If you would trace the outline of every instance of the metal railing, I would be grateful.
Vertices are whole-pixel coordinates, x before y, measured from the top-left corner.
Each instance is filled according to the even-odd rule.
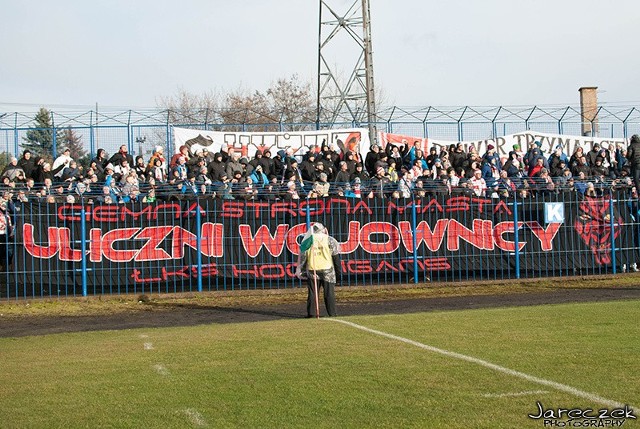
[[[15,215],[15,236],[1,235],[0,258],[0,300],[114,294],[165,293],[302,287],[303,283],[295,275],[300,240],[310,223],[322,222],[341,245],[340,285],[349,286],[420,282],[445,282],[608,274],[637,269],[639,259],[639,201],[626,190],[602,189],[600,194],[592,197],[573,191],[497,199],[459,193],[406,198],[351,198],[340,196],[318,199],[231,200],[206,196],[175,196],[157,202],[101,205],[81,196],[73,203],[19,203]]]
[[[394,106],[381,109],[377,114],[376,128],[380,131],[454,141],[492,139],[509,134],[525,131],[574,135],[581,135],[582,123],[589,122],[594,135],[599,137],[626,138],[633,134],[640,133],[640,107],[626,105],[606,104],[599,107],[592,121],[585,121],[578,106],[475,106],[441,107],[434,106],[413,108]],[[98,148],[104,148],[110,153],[115,153],[120,145],[127,145],[130,153],[147,157],[158,144],[173,151],[173,126],[210,130],[243,131],[277,131],[310,130],[329,128],[348,128],[369,125],[362,123],[354,123],[344,118],[333,124],[318,124],[310,122],[288,123],[275,120],[267,123],[224,123],[223,118],[224,109],[203,109],[184,112],[156,109],[139,109],[141,110],[87,111],[59,110],[51,112],[53,138],[59,131],[70,129],[75,131],[87,153],[94,156]],[[0,112],[0,152],[16,155],[21,153],[27,132],[34,130],[35,112]],[[273,112],[269,118],[283,118],[282,113]],[[249,110],[246,115],[235,115],[235,117],[251,117]]]

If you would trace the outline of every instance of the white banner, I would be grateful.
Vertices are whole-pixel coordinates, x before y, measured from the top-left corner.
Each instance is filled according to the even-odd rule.
[[[223,147],[230,152],[238,152],[245,157],[253,157],[257,150],[269,150],[274,156],[278,151],[290,148],[297,155],[302,155],[316,146],[320,147],[325,144],[332,146],[338,151],[342,152],[349,151],[366,154],[370,144],[368,129],[361,128],[309,131],[269,132],[222,132],[173,127],[174,136],[175,154],[183,144],[187,146],[192,155],[199,149],[207,148],[210,153],[219,152]]]
[[[537,140],[542,144],[541,148],[545,155],[550,155],[555,149],[559,144],[563,149],[564,153],[570,156],[579,145],[588,153],[596,142],[603,148],[607,148],[614,152],[617,145],[627,148],[628,140],[623,138],[618,139],[574,136],[533,132],[532,130],[523,132],[499,137],[495,139],[489,139],[469,141],[461,141],[466,151],[473,145],[481,156],[485,153],[488,145],[493,145],[500,156],[507,156],[515,144],[519,145],[521,150],[525,153]],[[420,141],[423,151],[427,152],[434,145],[440,152],[440,148],[448,148],[451,144],[456,145],[459,141],[452,141],[393,134],[378,132],[378,140],[384,144],[388,142],[395,143],[408,142],[411,147],[415,141]]]

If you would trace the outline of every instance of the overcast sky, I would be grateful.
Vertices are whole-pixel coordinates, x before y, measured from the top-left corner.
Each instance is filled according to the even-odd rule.
[[[30,1],[0,0],[0,111],[31,111],[36,106],[90,106],[136,108],[156,106],[158,97],[175,95],[181,89],[194,93],[210,91],[223,92],[240,88],[264,91],[274,79],[295,75],[316,81],[319,1],[306,0],[181,0],[82,0]],[[402,106],[513,105],[577,104],[580,86],[598,86],[601,103],[640,104],[640,3],[636,0],[599,1],[591,0],[486,0],[480,1],[370,0],[375,84],[384,90],[385,103]],[[337,12],[344,12],[354,1],[327,0]]]

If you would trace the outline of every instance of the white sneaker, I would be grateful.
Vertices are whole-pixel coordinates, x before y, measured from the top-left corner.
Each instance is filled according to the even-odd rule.
[[[631,265],[631,269],[635,272],[636,272],[640,271],[638,268],[636,263],[634,263]]]
[[[625,264],[623,264],[621,270],[622,273],[625,273],[627,270],[627,265]]]

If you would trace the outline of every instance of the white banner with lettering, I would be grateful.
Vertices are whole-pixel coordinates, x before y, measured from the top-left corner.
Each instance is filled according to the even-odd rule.
[[[253,157],[257,150],[263,151],[268,149],[274,156],[278,151],[290,149],[299,156],[316,146],[320,147],[325,144],[335,146],[336,150],[341,152],[350,151],[367,154],[370,144],[368,129],[360,128],[310,131],[270,132],[224,132],[210,131],[173,127],[175,154],[183,144],[188,147],[192,155],[198,150],[206,148],[211,153],[219,152],[223,147],[227,151],[239,152],[243,157]]]
[[[628,140],[623,138],[604,138],[588,137],[541,133],[529,131],[524,132],[503,136],[493,139],[473,140],[461,141],[466,152],[472,144],[481,156],[485,153],[488,145],[493,145],[501,156],[506,156],[513,149],[513,145],[519,145],[522,151],[526,152],[537,140],[541,143],[543,152],[547,155],[551,154],[559,144],[563,148],[564,154],[571,155],[575,150],[579,145],[586,151],[590,150],[595,143],[599,143],[601,147],[615,151],[617,145],[627,148]],[[408,142],[410,146],[416,141],[420,142],[425,153],[430,147],[447,148],[452,144],[456,145],[459,141],[453,141],[409,136],[385,133],[378,133],[378,141],[384,144],[387,142],[400,143]]]

